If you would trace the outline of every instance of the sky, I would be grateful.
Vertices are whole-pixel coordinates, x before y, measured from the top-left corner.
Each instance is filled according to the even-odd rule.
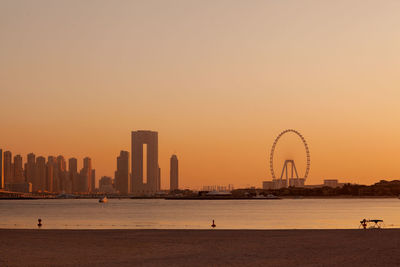
[[[67,157],[78,157],[80,169],[85,156],[91,156],[97,177],[114,175],[119,150],[130,150],[130,132],[136,130],[159,131],[159,161],[162,172],[162,188],[169,188],[169,158],[175,153],[179,160],[181,188],[196,188],[207,185],[261,186],[262,181],[271,179],[269,168],[269,153],[275,138],[284,129],[296,129],[306,138],[311,154],[311,168],[306,184],[320,184],[325,179],[338,179],[342,182],[369,184],[385,179],[400,179],[400,48],[400,2],[395,0],[297,1],[174,0],[116,1],[0,0],[0,148],[22,154],[25,160],[29,152],[44,156],[61,154]],[[295,135],[280,139],[277,151],[276,173],[286,157],[294,158],[300,170],[304,169],[304,150]]]

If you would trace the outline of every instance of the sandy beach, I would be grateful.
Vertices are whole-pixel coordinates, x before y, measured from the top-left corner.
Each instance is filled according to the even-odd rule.
[[[44,230],[12,230],[2,229],[0,233],[0,266],[225,266],[340,266],[400,266],[400,255],[398,251],[400,244],[400,230],[396,229],[374,230],[218,230]]]

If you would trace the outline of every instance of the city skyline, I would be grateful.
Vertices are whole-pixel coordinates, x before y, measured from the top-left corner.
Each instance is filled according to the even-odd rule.
[[[161,133],[159,155],[162,185],[169,184],[169,156],[177,152],[182,162],[180,169],[182,187],[200,187],[205,184],[233,184],[237,187],[258,184],[268,178],[268,154],[274,138],[282,129],[296,128],[307,137],[313,157],[308,183],[316,184],[325,179],[343,179],[353,183],[371,184],[381,179],[396,179],[400,174],[397,164],[397,155],[400,148],[400,127],[398,101],[400,95],[398,73],[400,58],[400,21],[397,1],[378,2],[368,1],[361,5],[355,1],[291,3],[263,1],[247,4],[238,2],[194,3],[133,2],[114,5],[106,1],[97,1],[94,6],[88,3],[55,3],[43,0],[39,3],[6,1],[0,3],[2,43],[0,67],[2,71],[0,117],[2,124],[0,148],[24,155],[33,151],[38,155],[55,155],[60,152],[67,158],[74,156],[81,158],[89,154],[94,161],[98,177],[114,175],[116,154],[121,150],[130,151],[130,141],[126,134],[132,129],[150,129]],[[297,160],[295,165],[300,169],[301,165]]]
[[[11,191],[31,193],[96,193],[101,192],[102,188],[108,193],[115,193],[123,195],[146,196],[154,196],[162,190],[160,177],[161,173],[158,161],[158,132],[146,130],[139,130],[135,131],[131,131],[131,157],[128,151],[121,150],[119,156],[116,157],[116,168],[113,178],[108,176],[102,176],[98,180],[98,188],[96,185],[96,171],[93,167],[91,157],[84,157],[82,161],[83,163],[82,168],[78,173],[78,160],[74,157],[68,159],[68,169],[67,162],[63,155],[53,156],[47,156],[47,163],[45,157],[41,156],[37,156],[32,152],[26,155],[26,162],[19,153],[13,157],[11,151],[4,151],[0,148],[0,189],[5,189]],[[179,189],[178,180],[178,162],[177,157],[174,153],[171,158],[169,191],[171,191]]]
[[[19,154],[13,155],[12,151],[0,149],[0,164],[3,168],[0,168],[0,189],[5,189],[10,191],[31,193],[29,192],[52,193],[71,193],[75,192],[88,193],[95,192],[96,186],[96,175],[91,163],[91,158],[87,157],[83,158],[82,170],[81,168],[78,174],[78,167],[77,159],[73,157],[68,159],[68,169],[67,163],[63,155],[53,156],[47,156],[47,160],[42,156],[37,156],[32,152],[26,155],[26,160],[24,164],[24,157]]]
[[[92,168],[91,158],[83,157],[83,166],[78,174],[77,169],[77,159],[73,157],[68,159],[68,171],[64,155],[48,156],[47,163],[45,157],[37,156],[33,152],[26,154],[26,160],[24,164],[24,157],[19,154],[12,156],[12,151],[0,149],[2,165],[0,171],[3,186],[10,181],[11,176],[14,183],[20,184],[24,182],[31,183],[33,192],[39,191],[60,192],[95,192],[101,187],[100,182],[103,177],[107,188],[110,178],[113,192],[125,195],[130,194],[138,196],[145,195],[152,195],[161,190],[189,189],[200,190],[207,188],[226,188],[218,185],[219,181],[214,181],[212,186],[203,185],[195,187],[179,187],[178,176],[178,159],[174,153],[169,160],[169,175],[163,186],[160,179],[161,169],[158,163],[158,132],[146,130],[131,131],[131,157],[128,151],[121,150],[119,156],[116,157],[116,167],[113,176],[102,175],[96,180],[96,170]],[[266,181],[273,175],[268,175],[256,184],[248,184],[241,188],[277,188],[289,186],[289,180],[281,180],[283,174],[290,175],[296,174],[296,181],[290,181],[290,185],[304,187],[305,179],[295,171],[294,161],[290,159],[285,159],[279,179],[274,179],[270,182]],[[280,133],[276,139],[270,151],[275,150],[277,141],[284,133],[293,132],[299,135],[305,143],[304,137],[297,131],[289,128]],[[53,168],[62,172],[56,180],[48,181],[49,171],[53,173]],[[334,181],[338,182],[338,177],[327,179],[323,176],[319,182]],[[318,182],[313,186],[309,181],[305,187],[321,186]],[[306,148],[309,161],[309,152],[305,142]],[[292,173],[288,173],[288,163]],[[371,183],[375,183],[385,178],[381,178]],[[15,191],[25,191],[19,187]],[[233,188],[234,184],[229,184],[229,188]],[[55,166],[50,169],[49,164]],[[136,167],[135,173],[132,167]],[[272,186],[274,180],[276,184]],[[342,181],[348,183],[348,180]]]

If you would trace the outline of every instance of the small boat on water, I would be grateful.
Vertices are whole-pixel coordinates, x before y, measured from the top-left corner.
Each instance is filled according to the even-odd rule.
[[[107,203],[108,201],[107,197],[105,196],[99,199],[99,203]]]
[[[265,197],[268,199],[281,199],[281,198],[272,194],[269,194]]]

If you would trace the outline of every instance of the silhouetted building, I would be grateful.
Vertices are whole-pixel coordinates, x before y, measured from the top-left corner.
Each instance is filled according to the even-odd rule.
[[[225,192],[230,192],[234,190],[234,188],[233,184],[229,184],[228,186],[219,185],[205,186],[201,187],[203,188],[203,191],[208,191]]]
[[[287,179],[273,179],[273,189],[275,189],[286,188],[288,183],[287,184]]]
[[[66,163],[65,158],[61,155],[60,154],[57,158],[56,176],[57,192],[66,192],[68,193],[72,191],[71,188],[71,183],[69,179],[69,176],[66,169]]]
[[[49,156],[48,159],[46,166],[46,176],[45,191],[51,192],[55,192],[54,187],[54,175],[56,167],[56,161],[54,157],[53,156]]]
[[[32,190],[35,191],[35,181],[36,169],[36,159],[35,154],[31,153],[27,155],[27,161],[25,170],[26,180],[27,182],[32,183]]]
[[[179,189],[178,176],[178,160],[176,155],[172,155],[172,156],[170,159],[170,191]]]
[[[92,169],[91,160],[89,157],[85,157],[83,161],[83,167],[80,172],[80,184],[81,184],[79,192],[92,192],[92,187],[91,189],[92,183]]]
[[[161,189],[161,169],[162,168],[158,167],[158,171],[157,184],[157,191],[160,191]]]
[[[117,157],[117,169],[115,173],[115,185],[116,189],[120,194],[127,195],[129,192],[129,152],[127,151],[121,151],[119,157]]]
[[[115,191],[113,184],[112,178],[111,177],[103,176],[99,181],[99,192],[106,193],[114,193]]]
[[[294,187],[304,187],[305,179],[301,178],[290,178],[289,181],[289,186]]]
[[[266,190],[270,189],[274,189],[274,183],[271,181],[263,181],[263,185],[262,188]]]
[[[325,180],[324,181],[323,187],[324,186],[335,188],[339,186],[338,180],[336,179],[327,179]]]
[[[5,151],[3,155],[4,159],[3,158],[4,163],[3,168],[4,166],[4,181],[5,187],[13,182],[13,175],[14,173],[12,159],[12,153],[9,151]]]
[[[132,131],[132,155],[131,159],[132,161],[131,165],[132,171],[131,192],[136,195],[150,195],[154,194],[158,191],[159,185],[159,178],[158,155],[158,133],[153,131]],[[146,161],[144,159],[144,151],[146,154]],[[144,162],[146,162],[146,166],[144,166]]]
[[[13,183],[23,183],[25,182],[23,164],[23,160],[21,156],[20,155],[16,155],[15,157],[14,155],[14,162],[13,164],[14,168]]]
[[[24,181],[24,182],[19,183],[15,183],[9,184],[7,190],[12,191],[19,192],[28,193],[32,192],[32,183],[29,183]]]
[[[46,160],[44,157],[40,156],[36,158],[35,171],[35,175],[34,179],[32,183],[32,190],[33,192],[38,191],[45,191],[46,175]]]
[[[74,192],[79,192],[79,179],[77,163],[77,159],[75,158],[70,158],[69,161],[68,169],[69,171],[69,178],[71,182],[71,191]]]
[[[90,192],[95,192],[96,188],[95,183],[96,179],[95,176],[96,178],[96,173],[95,169],[92,169],[91,174],[91,185]]]

